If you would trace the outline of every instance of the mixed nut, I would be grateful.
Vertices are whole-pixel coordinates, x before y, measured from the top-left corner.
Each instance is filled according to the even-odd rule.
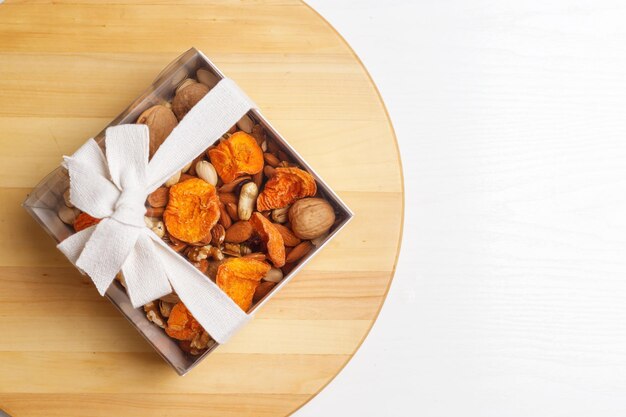
[[[316,181],[309,173],[298,166],[262,126],[246,115],[219,140],[147,197],[145,224],[173,250],[183,256],[231,297],[242,310],[247,311],[270,292],[315,246],[320,244],[337,222],[335,210],[318,192]],[[187,79],[180,84],[171,103],[159,104],[148,109],[139,116],[137,122],[150,127],[150,158],[178,123],[218,80],[209,70],[199,69],[196,79]],[[212,343],[210,336],[193,317],[174,292],[143,307],[147,318],[165,331],[168,336],[179,341],[180,348],[191,355],[202,354]],[[60,219],[78,231],[96,224],[100,221],[73,207],[66,191],[63,204],[58,213]],[[121,284],[124,279],[118,274]]]

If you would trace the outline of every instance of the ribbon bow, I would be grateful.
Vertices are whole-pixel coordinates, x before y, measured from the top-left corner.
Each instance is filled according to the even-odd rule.
[[[218,343],[224,343],[250,318],[220,288],[186,260],[171,249],[144,224],[145,202],[148,195],[207,148],[255,105],[230,79],[223,79],[201,100],[191,110],[172,132],[149,161],[149,131],[146,125],[121,125],[107,128],[105,140],[106,156],[94,139],[89,139],[73,156],[64,158],[70,177],[70,198],[73,205],[94,217],[102,219],[99,223],[74,234],[60,243],[58,247],[76,266],[91,278],[101,295],[105,293],[119,271],[123,273],[129,297],[134,307],[138,307],[172,292],[173,288],[194,317]]]

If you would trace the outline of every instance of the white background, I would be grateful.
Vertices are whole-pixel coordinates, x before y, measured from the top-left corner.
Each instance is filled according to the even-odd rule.
[[[309,0],[344,36],[364,62],[381,91],[396,128],[402,154],[406,185],[406,217],[403,247],[397,273],[384,308],[368,339],[345,370],[317,397],[296,414],[300,417],[339,416],[526,416],[626,416],[626,3],[622,1],[531,1],[473,0],[459,1]]]

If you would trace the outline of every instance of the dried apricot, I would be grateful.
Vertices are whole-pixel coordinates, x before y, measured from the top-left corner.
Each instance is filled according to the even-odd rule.
[[[270,265],[264,262],[249,258],[231,258],[221,263],[217,269],[216,283],[243,311],[247,311],[251,307],[254,294],[261,280],[268,272],[271,268]]]
[[[73,224],[75,231],[78,232],[87,228],[91,226],[99,223],[102,219],[95,218],[84,212],[81,212],[76,218]]]
[[[169,199],[163,217],[166,228],[170,235],[179,240],[190,243],[197,242],[210,235],[210,231],[220,218],[219,199],[214,186],[198,178],[194,178],[171,186],[169,192]]]
[[[283,168],[279,167],[275,169],[273,176],[268,181],[257,199],[257,210],[263,211],[286,207],[301,198],[315,195],[317,191],[315,179],[307,172],[299,168],[289,167]]]
[[[269,259],[271,260],[275,267],[280,268],[285,264],[285,246],[283,238],[281,234],[273,223],[272,223],[259,212],[254,212],[251,218],[250,222],[267,246],[267,251]]]
[[[172,309],[170,313],[165,330],[170,337],[180,340],[192,340],[197,334],[203,330],[201,325],[195,319],[184,305],[183,303],[179,302]]]
[[[264,165],[263,151],[253,137],[242,131],[238,131],[212,149],[208,151],[210,159],[218,174],[224,183],[227,184],[231,182],[241,175],[246,174],[254,175],[262,170]]]

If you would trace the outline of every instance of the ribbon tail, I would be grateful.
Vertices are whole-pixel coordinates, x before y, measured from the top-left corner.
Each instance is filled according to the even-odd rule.
[[[163,262],[165,271],[172,286],[182,301],[196,319],[217,343],[223,344],[252,318],[242,310],[212,281],[179,255],[173,251],[163,242],[155,236],[154,240],[156,249]]]
[[[90,239],[96,228],[96,226],[92,226],[71,235],[58,244],[57,247],[68,259],[71,263],[75,265],[88,240]]]
[[[139,235],[134,248],[122,266],[122,272],[125,279],[127,291],[133,307],[138,308],[148,303],[172,292],[172,289],[169,282],[162,263],[157,254],[154,244],[146,234],[151,232],[146,228],[144,233]]]
[[[108,178],[108,169],[101,150],[94,140],[90,139],[70,157],[65,157],[65,163],[68,169],[70,178],[70,199],[75,206],[97,218],[109,217],[113,212],[114,206],[120,195],[120,191]]]
[[[108,218],[102,220],[96,227],[91,237],[85,244],[84,248],[76,262],[75,265],[86,273],[92,280],[101,295],[104,295],[116,275],[121,269],[124,263],[136,244],[141,229],[120,223],[112,219]]]

